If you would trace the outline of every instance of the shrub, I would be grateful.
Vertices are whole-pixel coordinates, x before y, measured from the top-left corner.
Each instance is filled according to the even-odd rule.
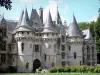
[[[64,71],[65,72],[70,72],[71,70],[70,66],[65,66]]]
[[[71,72],[76,72],[76,67],[74,66],[69,67],[71,68]]]
[[[53,67],[49,69],[49,72],[52,73],[56,73],[57,71],[57,67]]]
[[[42,67],[40,67],[39,66],[38,71],[42,71]]]
[[[94,72],[94,69],[96,69],[92,66],[89,67],[89,72]]]
[[[81,65],[80,72],[88,72],[88,66],[87,65],[83,65],[82,67]]]
[[[64,72],[64,68],[66,67],[60,67],[56,70],[58,70],[58,72]]]

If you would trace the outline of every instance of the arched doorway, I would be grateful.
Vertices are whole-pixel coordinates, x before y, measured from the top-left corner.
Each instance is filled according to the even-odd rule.
[[[37,59],[35,59],[33,63],[33,72],[36,72],[36,69],[40,67],[41,66],[41,62]]]

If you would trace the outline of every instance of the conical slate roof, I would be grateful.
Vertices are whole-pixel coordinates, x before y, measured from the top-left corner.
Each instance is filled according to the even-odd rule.
[[[0,20],[0,25],[2,23],[6,23],[6,21],[3,15],[2,17],[1,15]]]
[[[62,26],[62,22],[60,16],[58,9],[58,8],[57,6],[56,16],[55,17],[55,21],[57,25],[61,24]]]
[[[17,25],[16,28],[19,27],[19,26],[21,23],[23,17],[24,11],[22,9],[22,12],[21,12],[19,20]]]
[[[52,18],[49,10],[47,17],[46,22],[47,23],[45,23],[43,32],[50,32],[57,33],[57,32],[54,28]]]
[[[82,33],[79,28],[75,17],[73,13],[73,18],[71,23],[69,27],[68,33],[70,37],[82,37]]]
[[[27,9],[26,7],[23,15],[23,17],[21,22],[21,26],[28,25],[29,25],[29,18],[27,10]]]
[[[85,34],[85,39],[92,39],[93,38],[91,33],[90,29],[87,29],[82,31],[83,33],[84,36]]]
[[[43,25],[42,21],[41,21],[37,12],[36,9],[34,9],[32,8],[30,19],[32,23],[33,27],[42,27]]]
[[[15,31],[32,31],[33,30],[30,24],[30,21],[28,15],[27,8],[25,8],[24,13],[23,11],[20,19],[19,18],[19,23],[17,23],[21,25],[18,25],[18,26]]]

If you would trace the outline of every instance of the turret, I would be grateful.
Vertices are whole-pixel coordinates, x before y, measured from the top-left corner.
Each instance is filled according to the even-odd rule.
[[[22,12],[21,12],[19,20],[17,25],[16,28],[19,27],[19,26],[21,23],[23,17],[24,11],[22,9]]]
[[[78,26],[76,19],[73,13],[72,23],[71,21],[68,32],[70,38],[71,37],[82,37],[82,33]]]
[[[43,27],[43,24],[36,10],[37,9],[33,9],[32,7],[31,16],[30,14],[30,19],[32,23],[32,25],[34,28],[38,28]]]
[[[2,30],[2,34],[0,30],[0,34],[4,37],[6,37],[7,33],[6,34],[7,30],[7,23],[4,17],[4,15],[0,17],[0,29]]]
[[[62,26],[62,23],[60,15],[58,10],[58,6],[57,9],[55,19],[56,25],[60,26],[61,24]]]

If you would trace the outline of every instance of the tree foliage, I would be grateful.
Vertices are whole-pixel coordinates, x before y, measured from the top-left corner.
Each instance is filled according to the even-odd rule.
[[[90,30],[94,39],[95,41],[96,39],[96,43],[97,51],[100,52],[100,15],[99,15],[96,22],[92,21],[93,22],[82,22],[78,23],[80,29],[82,29],[82,30],[90,28]]]
[[[11,10],[12,7],[11,4],[12,3],[11,0],[0,0],[0,7],[4,7],[8,10]]]

